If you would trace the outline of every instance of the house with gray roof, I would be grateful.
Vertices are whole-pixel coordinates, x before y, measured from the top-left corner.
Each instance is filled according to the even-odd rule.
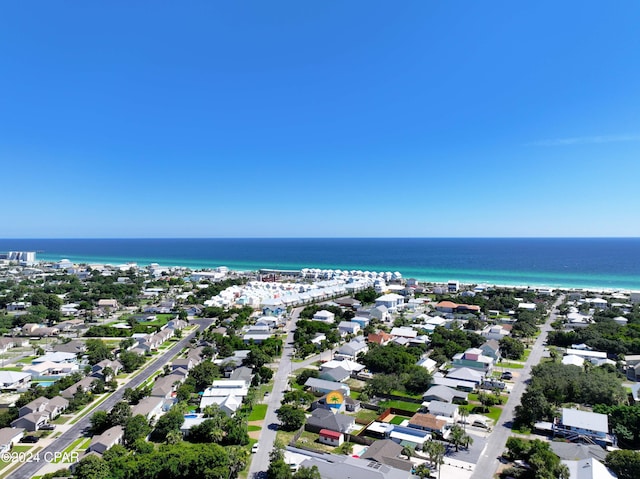
[[[347,416],[343,414],[337,413],[335,414],[330,410],[322,408],[318,408],[313,411],[306,424],[309,426],[309,430],[319,431],[321,429],[328,429],[332,431],[344,433],[349,433],[355,429],[355,418],[351,416]]]
[[[319,379],[335,382],[343,382],[350,378],[351,372],[341,367],[325,370],[319,374]]]
[[[60,395],[64,398],[71,400],[78,391],[87,391],[91,389],[92,382],[96,380],[97,377],[87,376],[74,384],[68,388],[60,392]]]
[[[14,444],[17,444],[24,435],[25,429],[21,428],[6,427],[1,429],[0,430],[0,453],[8,452]]]
[[[341,346],[338,350],[335,356],[337,358],[342,358],[346,359],[355,360],[360,353],[364,353],[368,352],[368,344],[365,337],[359,336],[347,343]]]
[[[458,405],[453,404],[445,402],[437,401],[431,401],[428,407],[429,413],[435,416],[440,416],[449,418],[453,419],[454,422],[458,420],[459,412]]]
[[[87,451],[89,452],[93,451],[102,454],[112,446],[118,444],[122,444],[124,432],[123,426],[115,426],[106,430],[105,432],[98,436],[94,436]]]
[[[310,388],[312,392],[326,394],[334,390],[342,390],[344,395],[350,395],[350,389],[348,385],[342,383],[315,378],[310,377],[305,383],[305,387]]]
[[[27,389],[29,387],[32,376],[31,374],[25,372],[15,371],[0,371],[0,390],[14,390],[14,391]]]
[[[372,460],[356,458],[349,456],[329,454],[323,454],[315,453],[290,447],[287,447],[287,451],[303,454],[309,458],[300,463],[300,467],[310,468],[316,466],[320,474],[321,479],[410,479],[412,476],[411,472],[386,465]]]
[[[31,432],[36,431],[42,426],[48,423],[49,419],[49,414],[45,412],[33,412],[17,418],[10,424],[12,428],[23,428]]]
[[[374,443],[367,447],[366,452],[359,457],[362,459],[367,459],[399,469],[406,471],[410,471],[413,469],[413,465],[402,453],[404,447],[390,439],[376,440]]]
[[[450,403],[458,401],[466,401],[468,397],[468,393],[442,385],[434,385],[427,390],[423,396],[423,401],[438,401]]]

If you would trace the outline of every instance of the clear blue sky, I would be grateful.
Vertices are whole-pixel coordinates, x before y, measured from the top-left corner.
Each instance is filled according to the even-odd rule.
[[[80,237],[565,236],[640,236],[640,1],[431,2],[325,1],[161,2],[153,1],[47,2],[3,2],[0,8],[0,174],[3,210],[0,222],[0,237]]]

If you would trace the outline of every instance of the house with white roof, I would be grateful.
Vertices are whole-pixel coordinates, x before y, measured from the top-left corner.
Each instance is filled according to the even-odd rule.
[[[593,457],[580,460],[562,460],[561,462],[566,465],[569,471],[569,479],[616,479],[619,477],[609,469],[601,462]]]
[[[428,371],[430,372],[434,372],[437,368],[437,362],[428,357],[427,357],[419,359],[416,363],[416,365],[424,368]]]
[[[575,409],[563,408],[561,418],[557,418],[553,425],[553,431],[556,436],[560,436],[570,441],[583,441],[592,442],[603,445],[610,445],[615,444],[615,437],[609,434],[608,415]]]
[[[316,312],[312,318],[312,320],[327,323],[334,323],[335,321],[335,314],[329,311],[325,310],[321,310]]]
[[[388,311],[392,313],[397,311],[403,307],[404,303],[404,296],[395,293],[391,293],[378,297],[375,301],[375,307],[382,306],[386,307]]]
[[[410,339],[416,338],[418,334],[416,330],[410,327],[395,327],[390,331],[391,336],[396,337],[401,337],[405,338]]]
[[[347,321],[341,321],[338,326],[339,332],[343,337],[349,334],[356,334],[361,330],[360,326],[357,322]]]
[[[249,386],[245,380],[217,380],[213,382],[211,387],[205,389],[201,398],[200,406],[201,410],[209,405],[216,404],[229,416],[233,415],[241,405],[243,400],[248,394]]]
[[[0,390],[13,390],[15,391],[20,390],[24,390],[28,389],[32,377],[30,373],[25,372],[13,371],[0,371]]]

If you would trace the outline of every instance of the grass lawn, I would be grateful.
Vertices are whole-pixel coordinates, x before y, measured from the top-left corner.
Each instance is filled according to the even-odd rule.
[[[30,357],[26,357],[19,360],[16,362],[22,363],[31,364],[32,360],[36,358],[38,356],[28,356]]]
[[[254,406],[248,418],[248,421],[253,421],[264,420],[267,410],[267,405],[265,404],[257,404],[259,405],[254,405]]]
[[[417,412],[420,408],[422,404],[401,401],[397,401],[384,401],[379,403],[380,407],[387,408],[394,408],[401,409],[413,412]]]
[[[318,441],[319,436],[317,434],[306,431],[303,431],[296,445],[306,446],[320,451],[327,452],[334,452],[335,447],[323,444]]]
[[[423,395],[417,394],[411,394],[407,392],[397,390],[393,390],[391,394],[398,396],[403,397],[414,399],[421,399]]]
[[[402,416],[396,416],[391,419],[390,423],[395,425],[399,425],[406,420],[411,418],[409,418]]]
[[[526,361],[531,353],[531,349],[526,349],[524,353],[521,357],[520,360],[522,361]]]
[[[494,424],[497,424],[499,418],[502,412],[502,408],[495,406],[491,407],[490,408],[490,412],[485,414],[484,415],[494,421]]]
[[[369,422],[375,420],[379,415],[377,411],[370,410],[366,409],[362,409],[356,413],[356,418],[362,420]]]
[[[351,397],[356,400],[359,400],[361,394],[360,392],[351,390],[350,394],[350,398]]]
[[[282,430],[278,430],[276,436],[276,440],[280,441],[284,446],[286,446],[290,443],[297,431],[288,432]]]
[[[520,369],[524,369],[524,364],[513,362],[507,362],[503,361],[497,365],[501,368]]]
[[[61,415],[52,421],[49,422],[56,425],[65,424],[69,421],[69,419],[72,417],[70,416]]]
[[[21,372],[22,370],[22,368],[20,367],[2,367],[4,368],[0,368],[0,371],[8,371]]]
[[[247,429],[249,431],[247,432],[252,432],[259,431],[263,428],[259,427],[261,426],[249,425]]]

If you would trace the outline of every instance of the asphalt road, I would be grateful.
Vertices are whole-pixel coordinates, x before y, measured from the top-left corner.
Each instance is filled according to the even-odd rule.
[[[265,477],[269,464],[269,454],[273,447],[276,438],[276,434],[279,423],[276,413],[280,406],[285,392],[288,388],[289,375],[293,372],[292,359],[294,354],[293,339],[293,335],[295,328],[295,324],[303,308],[297,308],[292,312],[292,316],[285,327],[288,334],[284,343],[283,352],[274,379],[274,385],[272,392],[267,401],[267,410],[263,426],[258,440],[259,448],[253,455],[248,474],[249,478]]]
[[[121,400],[126,388],[136,388],[150,377],[157,371],[163,369],[178,352],[188,345],[190,340],[195,336],[195,332],[193,332],[182,339],[173,347],[154,361],[150,363],[136,376],[116,391],[90,413],[85,416],[48,446],[39,452],[40,457],[50,457],[56,452],[62,452],[66,448],[75,440],[84,435],[84,430],[90,427],[90,418],[95,411],[102,410],[110,410],[117,402]],[[45,465],[41,462],[30,462],[24,464],[5,477],[5,479],[22,479],[34,476]],[[199,325],[199,330],[203,330],[213,322],[212,318],[191,321]],[[61,463],[60,468],[65,467]]]
[[[550,324],[556,320],[555,310],[564,300],[565,296],[561,295],[552,307],[552,311],[548,319],[541,328],[541,333],[538,337],[526,362],[524,367],[521,371],[518,380],[514,385],[499,420],[488,439],[486,448],[477,463],[471,479],[488,479],[493,478],[500,464],[498,458],[504,451],[507,439],[511,434],[511,428],[513,420],[515,407],[520,404],[522,395],[526,388],[526,382],[531,378],[531,369],[540,362],[544,351],[544,345],[548,332],[552,329]]]

